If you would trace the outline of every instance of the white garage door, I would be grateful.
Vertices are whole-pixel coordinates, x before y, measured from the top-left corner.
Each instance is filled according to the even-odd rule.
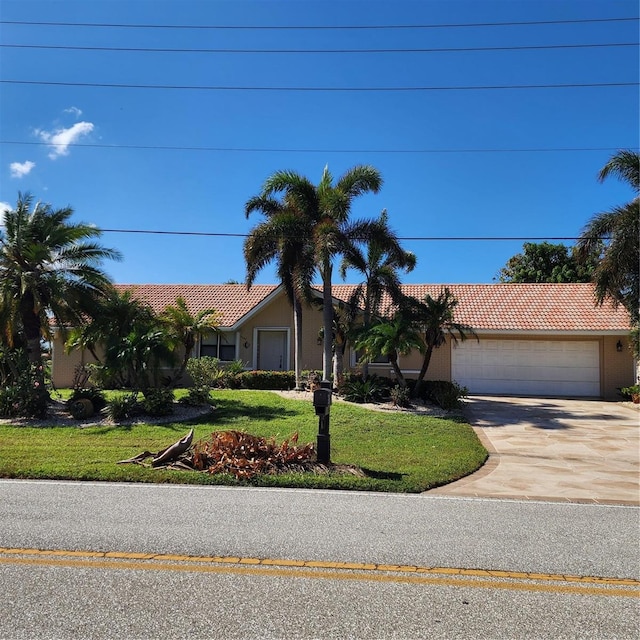
[[[452,349],[452,376],[455,381],[468,388],[471,393],[484,393],[567,396],[600,396],[599,342],[593,341],[482,340],[470,340],[460,343]]]

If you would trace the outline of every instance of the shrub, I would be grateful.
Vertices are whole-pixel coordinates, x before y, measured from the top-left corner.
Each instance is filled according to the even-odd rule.
[[[432,402],[445,410],[452,410],[460,406],[460,401],[468,395],[468,389],[459,385],[455,382],[440,380],[435,381],[429,380],[425,380],[422,387],[422,391],[420,395],[421,399]],[[410,381],[412,389],[415,385],[415,381]]]
[[[145,413],[151,416],[163,416],[173,414],[174,406],[174,393],[172,389],[164,388],[152,388],[143,391],[144,399],[142,403]]]
[[[107,402],[106,411],[109,417],[115,422],[131,418],[142,414],[142,408],[137,399],[138,395],[136,391],[122,396],[115,397]]]
[[[86,399],[90,400],[96,412],[98,412],[105,408],[107,403],[103,391],[95,387],[82,387],[80,388],[74,388],[71,395],[67,401],[67,405],[70,409],[72,404],[77,401],[82,399]]]
[[[393,405],[401,407],[410,407],[410,399],[409,390],[407,387],[403,387],[396,385],[390,390],[390,395]]]
[[[389,387],[387,381],[375,375],[371,375],[366,380],[353,376],[349,376],[345,379],[343,387],[344,389],[344,399],[351,402],[362,403],[379,402],[389,397]]]
[[[218,386],[218,382],[224,375],[224,371],[221,367],[219,358],[205,356],[200,358],[192,358],[188,360],[186,368],[189,375],[192,381],[193,386],[201,388],[207,387],[211,388]]]
[[[46,417],[49,399],[49,395],[44,384],[44,378],[43,367],[30,364],[25,353],[20,350],[11,351],[7,350],[1,353],[2,366],[6,373],[3,377],[5,386],[0,392],[0,415],[11,417],[27,417],[42,418]]]
[[[625,400],[629,400],[635,403],[640,403],[640,385],[632,385],[634,386],[625,387],[620,389],[620,393]]]
[[[295,374],[291,371],[263,371],[258,370],[254,371],[244,371],[239,377],[243,388],[257,390],[287,390],[295,388]]]
[[[204,386],[206,387],[190,387],[188,390],[187,395],[181,398],[179,402],[192,406],[198,406],[208,404],[211,399],[210,395],[211,393],[211,388]]]

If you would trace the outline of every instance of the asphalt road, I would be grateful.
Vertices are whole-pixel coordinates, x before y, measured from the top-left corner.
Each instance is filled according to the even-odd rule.
[[[638,591],[640,576],[640,511],[637,507],[293,490],[20,481],[0,481],[0,638],[636,638],[640,629]]]

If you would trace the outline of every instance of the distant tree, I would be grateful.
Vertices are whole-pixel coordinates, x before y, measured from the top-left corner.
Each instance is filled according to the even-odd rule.
[[[640,323],[640,219],[640,153],[629,150],[621,150],[612,157],[599,173],[599,180],[603,181],[609,177],[614,176],[627,183],[636,195],[630,202],[595,215],[584,228],[577,246],[580,257],[588,256],[593,250],[594,245],[604,240],[604,249],[602,258],[593,274],[596,302],[601,305],[607,299],[611,299],[615,305],[622,304],[627,311],[637,337]],[[635,350],[638,351],[638,343],[635,339]]]
[[[101,235],[100,230],[91,225],[70,222],[74,211],[69,207],[54,209],[48,204],[34,203],[32,195],[19,193],[15,210],[4,212],[4,231],[0,232],[0,307],[9,326],[5,333],[5,339],[18,332],[22,332],[30,363],[42,368],[41,337],[49,337],[49,318],[53,317],[59,326],[81,323],[94,300],[103,296],[110,286],[110,280],[101,267],[102,260],[122,258],[117,251],[103,247],[93,240]]]
[[[525,242],[523,246],[523,252],[511,257],[498,273],[498,280],[502,282],[523,283],[552,283],[589,282],[600,257],[601,246],[594,245],[590,253],[583,259],[578,258],[576,250],[563,244],[553,244],[545,241],[540,243]]]
[[[387,356],[397,378],[398,384],[402,387],[406,387],[406,382],[398,361],[400,355],[406,355],[415,349],[423,353],[424,345],[420,333],[413,322],[407,314],[400,311],[391,319],[380,320],[371,325],[368,329],[363,331],[360,336],[355,342],[355,348],[364,354],[364,359],[372,360],[381,356]]]
[[[164,325],[171,340],[180,345],[184,351],[180,368],[173,378],[173,384],[177,384],[185,372],[189,358],[193,356],[193,351],[200,337],[206,333],[217,332],[220,324],[220,314],[213,308],[203,310],[194,314],[190,312],[184,298],[178,297],[175,304],[167,306],[160,315],[160,320]]]
[[[419,397],[434,349],[438,348],[446,343],[446,339],[449,335],[454,342],[466,340],[469,335],[477,338],[475,331],[471,326],[455,321],[455,310],[459,302],[449,288],[444,287],[436,298],[426,295],[422,301],[410,301],[410,310],[406,310],[406,315],[413,317],[414,322],[422,328],[424,344],[424,359],[413,392],[415,396]]]

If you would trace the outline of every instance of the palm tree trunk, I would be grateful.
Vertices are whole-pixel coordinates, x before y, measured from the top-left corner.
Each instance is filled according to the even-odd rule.
[[[397,355],[391,355],[389,359],[399,384],[402,388],[406,387],[406,381],[399,366],[398,361]]]
[[[40,344],[41,334],[40,318],[34,309],[35,305],[33,294],[28,290],[20,300],[19,308],[25,337],[26,347],[28,358],[30,363],[38,366],[42,365],[42,360]]]
[[[429,366],[433,351],[434,348],[432,344],[429,344],[425,353],[421,369],[419,373],[413,393],[414,397],[419,397],[422,389],[424,379]]]
[[[294,361],[295,383],[295,390],[302,390],[303,388],[301,377],[302,345],[302,307],[298,294],[294,293],[293,305],[294,309]]]
[[[323,267],[323,328],[324,332],[323,341],[323,381],[329,381],[331,376],[333,333],[333,313],[332,284],[331,280],[332,274],[331,262],[327,260]]]
[[[368,328],[370,326],[371,318],[370,304],[369,299],[369,294],[367,290],[363,315],[363,322],[364,326]],[[367,360],[364,360],[362,364],[362,379],[364,382],[368,378],[369,372],[369,364]]]

